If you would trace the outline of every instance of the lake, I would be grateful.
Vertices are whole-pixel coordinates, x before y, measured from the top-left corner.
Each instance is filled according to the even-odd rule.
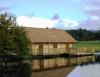
[[[72,70],[72,72],[68,73],[70,74],[65,77],[100,77],[100,64],[99,63],[95,63],[93,64],[81,65],[83,66],[80,65],[74,68],[76,69]]]

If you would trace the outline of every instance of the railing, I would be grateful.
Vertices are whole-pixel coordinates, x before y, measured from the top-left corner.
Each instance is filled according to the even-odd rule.
[[[35,55],[54,55],[58,54],[69,53],[69,50],[65,48],[44,48],[43,50],[35,49],[32,50],[32,54]]]
[[[68,53],[69,57],[71,55],[77,55],[75,56],[82,55],[88,55],[95,54],[93,53],[97,50],[94,48],[87,47],[84,47],[80,48],[68,48],[70,49],[62,48],[48,48],[50,49],[46,48],[42,50],[36,49],[33,50],[33,55],[36,55],[34,56],[39,55],[44,55],[45,58],[46,56],[46,55],[50,57],[54,56],[53,57],[55,56],[58,57],[59,55],[62,56],[60,55],[67,56]],[[39,52],[43,51],[42,52],[42,53]],[[34,53],[34,51],[35,51],[35,52]]]
[[[96,49],[94,46],[94,48],[90,47],[81,47],[79,48],[71,48],[70,50],[70,54],[78,54],[76,55],[85,54],[91,54],[95,53]]]

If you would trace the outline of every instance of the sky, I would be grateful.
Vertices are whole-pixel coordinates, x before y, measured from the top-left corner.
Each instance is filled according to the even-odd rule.
[[[90,29],[100,29],[99,23],[100,17],[99,19],[100,15],[100,0],[0,0],[0,12],[3,13],[1,12],[6,12],[10,13],[15,14],[15,15],[17,18],[17,22],[19,25],[33,27],[44,28],[49,27],[47,28],[52,28],[69,29],[75,29],[79,28]]]

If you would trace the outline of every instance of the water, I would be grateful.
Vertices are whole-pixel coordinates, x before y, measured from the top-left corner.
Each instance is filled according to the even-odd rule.
[[[100,77],[100,64],[94,63],[96,64],[90,64],[81,66],[77,66],[68,76],[65,77]]]

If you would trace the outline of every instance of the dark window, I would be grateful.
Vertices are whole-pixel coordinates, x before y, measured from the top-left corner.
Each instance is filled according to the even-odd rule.
[[[57,48],[57,44],[53,44],[55,45],[52,47]]]
[[[39,48],[40,54],[43,54],[43,45],[41,44],[40,43]]]

